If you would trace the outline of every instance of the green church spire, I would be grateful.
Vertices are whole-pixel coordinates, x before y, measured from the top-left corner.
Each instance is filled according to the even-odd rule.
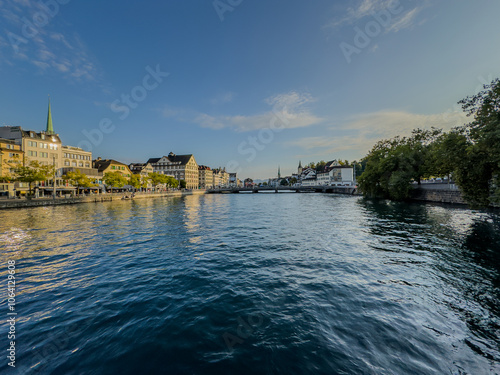
[[[50,99],[50,97],[49,96],[48,111],[47,121],[46,132],[47,134],[51,135],[55,134],[53,127],[51,112]]]
[[[278,170],[278,178],[281,178],[280,167],[279,165]]]

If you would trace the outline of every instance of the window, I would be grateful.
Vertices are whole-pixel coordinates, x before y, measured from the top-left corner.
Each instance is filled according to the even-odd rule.
[[[33,147],[37,147],[37,142],[33,141],[28,141],[28,146]]]
[[[43,134],[41,134],[41,139],[45,139],[45,135]]]
[[[79,162],[79,167],[83,167],[83,163],[81,162]]]
[[[35,156],[36,158],[37,155],[37,151],[29,151],[28,154],[30,156]]]
[[[86,168],[90,168],[90,164],[88,163],[86,163],[85,166]]]
[[[69,161],[65,161],[64,164],[65,166],[69,166],[70,164],[70,162]]]
[[[72,164],[73,167],[76,167],[77,165],[76,161],[73,161]]]
[[[40,157],[48,158],[48,153],[46,152],[40,152],[40,156],[39,154]]]

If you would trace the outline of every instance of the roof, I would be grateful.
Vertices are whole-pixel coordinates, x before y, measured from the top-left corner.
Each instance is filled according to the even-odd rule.
[[[93,162],[94,168],[98,169],[99,172],[101,172],[108,168],[111,164],[126,166],[127,168],[129,167],[125,164],[112,159],[105,159],[101,160],[94,160]]]
[[[161,158],[151,158],[145,163],[149,163],[154,164],[158,162]]]
[[[157,163],[163,158],[167,158],[170,162],[175,163],[179,163],[182,165],[186,165],[193,156],[193,154],[179,155],[173,154],[171,151],[168,156],[164,156],[161,158],[150,158],[147,162],[148,163],[155,164]]]
[[[193,154],[181,155],[176,155],[171,152],[168,156],[168,159],[172,162],[180,162],[181,165],[186,165],[193,156]]]

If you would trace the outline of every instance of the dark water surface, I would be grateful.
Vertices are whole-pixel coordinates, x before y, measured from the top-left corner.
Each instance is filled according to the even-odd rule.
[[[428,205],[365,201],[356,197],[314,194],[259,194],[196,196],[0,211],[0,275],[1,285],[0,372],[16,374],[472,374],[500,374],[500,217],[496,214]],[[17,283],[16,370],[7,367],[7,260],[15,259]]]

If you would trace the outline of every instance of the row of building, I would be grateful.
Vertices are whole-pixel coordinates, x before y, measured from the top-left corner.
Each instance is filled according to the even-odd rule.
[[[296,172],[290,176],[281,176],[280,168],[278,168],[278,177],[270,179],[269,178],[268,185],[273,186],[278,186],[283,184],[299,186],[354,186],[356,183],[354,166],[344,165],[335,160],[333,160],[326,163],[320,171],[309,167],[303,168],[300,161]]]
[[[188,189],[206,189],[216,187],[241,186],[236,173],[229,173],[223,168],[212,169],[206,166],[197,164],[194,155],[177,155],[171,152],[166,156],[151,158],[143,163],[126,164],[116,160],[99,158],[93,159],[91,151],[86,151],[81,148],[63,145],[60,137],[54,130],[52,120],[51,109],[49,101],[46,131],[23,130],[21,126],[0,126],[0,195],[25,195],[28,190],[28,184],[9,180],[14,174],[14,169],[25,162],[36,161],[43,165],[53,165],[57,173],[52,180],[38,182],[37,194],[42,195],[56,193],[63,194],[72,193],[76,189],[61,177],[70,172],[74,172],[78,170],[89,177],[97,185],[97,189],[105,189],[103,178],[107,172],[118,172],[128,179],[134,174],[141,176],[141,180],[154,172],[171,176],[179,181],[184,180]],[[155,188],[149,183],[148,188]]]

